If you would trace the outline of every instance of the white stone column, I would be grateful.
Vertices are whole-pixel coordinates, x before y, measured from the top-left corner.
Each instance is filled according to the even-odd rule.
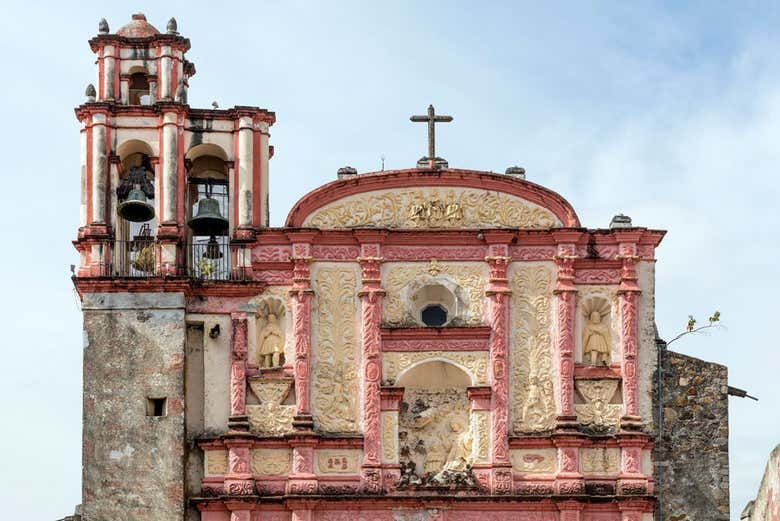
[[[269,160],[270,156],[269,143],[269,134],[266,126],[264,131],[260,134],[261,172],[260,176],[261,188],[260,192],[261,212],[259,219],[260,225],[266,227],[269,225],[269,200],[268,196],[269,192]]]
[[[80,164],[81,172],[80,195],[80,217],[79,224],[81,228],[87,225],[87,188],[86,176],[87,172],[87,133],[85,129],[82,129],[80,136]]]
[[[121,104],[125,105],[129,105],[129,77],[125,76],[120,77],[120,100]]]
[[[177,121],[178,117],[175,112],[168,112],[163,115],[163,142],[161,158],[162,172],[162,187],[163,191],[162,208],[162,222],[176,222],[177,187],[177,169],[178,165],[177,146]]]
[[[253,144],[252,117],[241,117],[239,121],[238,140],[238,227],[252,226],[252,205]]]
[[[114,55],[115,49],[113,46],[106,46],[104,49],[104,67],[103,71],[104,73],[103,77],[104,85],[104,99],[110,100],[114,100],[116,96],[114,81],[115,71],[115,59]]]
[[[170,46],[164,46],[161,50],[160,69],[158,72],[159,83],[158,87],[159,99],[164,100],[168,100],[172,99],[171,72],[171,57],[170,59],[171,50]]]
[[[92,117],[92,184],[91,188],[92,196],[92,223],[105,223],[105,197],[107,177],[106,134],[106,114],[95,113]]]

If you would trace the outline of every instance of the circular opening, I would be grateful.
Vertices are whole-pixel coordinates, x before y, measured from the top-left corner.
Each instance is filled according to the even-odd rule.
[[[443,306],[436,304],[432,304],[423,308],[421,312],[421,320],[426,326],[435,327],[443,326],[447,321],[447,311]]]

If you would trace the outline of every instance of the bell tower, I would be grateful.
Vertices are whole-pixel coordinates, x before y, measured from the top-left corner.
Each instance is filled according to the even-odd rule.
[[[83,519],[200,519],[187,499],[199,494],[203,462],[200,449],[191,450],[197,437],[204,435],[204,316],[188,314],[189,302],[204,302],[212,296],[260,293],[262,285],[252,272],[251,250],[260,232],[268,226],[267,195],[270,157],[269,130],[275,121],[274,112],[254,106],[195,108],[188,105],[187,92],[196,67],[187,58],[191,41],[179,34],[176,20],[172,17],[161,32],[141,14],[134,14],[129,22],[113,33],[105,19],[100,21],[97,34],[88,41],[96,62],[96,79],[86,87],[84,102],[74,110],[81,126],[81,181],[80,224],[74,245],[81,258],[72,278],[81,299],[84,323]],[[229,320],[209,325],[210,339],[224,353],[231,334]],[[219,336],[220,323],[227,334]]]
[[[224,279],[246,278],[252,270],[242,245],[253,240],[259,230],[268,225],[268,163],[274,151],[269,145],[269,129],[276,119],[274,113],[257,107],[239,106],[228,109],[198,109],[188,106],[187,92],[196,67],[186,57],[191,41],[179,34],[177,21],[171,17],[162,33],[141,14],[133,14],[131,21],[112,34],[107,20],[100,20],[98,34],[88,42],[96,58],[96,83],[87,85],[85,102],[75,110],[82,127],[81,148],[81,216],[77,248],[81,255],[78,276],[143,277],[147,275],[213,277]],[[205,253],[210,263],[207,268],[200,260]]]

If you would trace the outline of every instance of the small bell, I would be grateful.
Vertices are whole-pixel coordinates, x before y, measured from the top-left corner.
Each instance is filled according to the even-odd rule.
[[[189,220],[188,224],[196,236],[210,236],[223,235],[227,230],[229,225],[228,220],[221,215],[219,207],[219,201],[210,197],[208,193],[206,197],[198,201],[198,207],[197,214]]]
[[[141,188],[135,187],[130,190],[126,199],[120,203],[117,208],[117,214],[128,221],[137,222],[145,222],[154,218],[155,212],[153,206],[148,203],[145,193]]]
[[[220,249],[220,246],[215,236],[211,236],[207,244],[206,249],[202,257],[205,259],[216,260],[224,257]]]

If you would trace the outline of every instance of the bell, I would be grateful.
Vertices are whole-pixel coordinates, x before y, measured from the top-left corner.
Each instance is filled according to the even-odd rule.
[[[147,202],[146,196],[140,188],[134,187],[128,194],[127,198],[118,205],[117,210],[117,214],[121,217],[129,221],[136,222],[144,222],[153,219],[155,215],[154,207]]]
[[[219,208],[219,202],[211,197],[207,197],[199,200],[197,214],[189,220],[188,224],[196,236],[210,236],[223,235],[227,230],[229,225],[228,220],[221,215]]]
[[[215,237],[216,236],[211,236],[207,244],[206,249],[202,257],[206,259],[214,260],[219,259],[223,257],[219,244]]]

